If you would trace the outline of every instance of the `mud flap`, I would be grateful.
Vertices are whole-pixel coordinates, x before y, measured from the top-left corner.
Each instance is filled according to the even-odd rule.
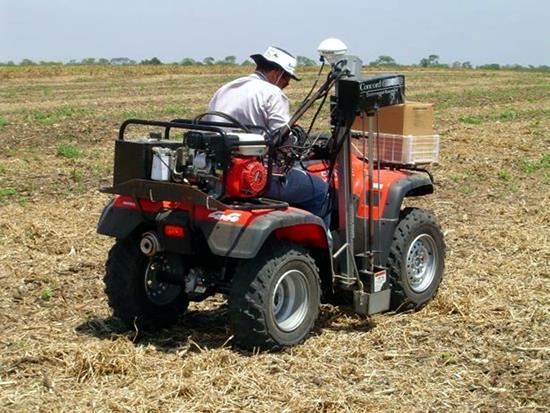
[[[97,227],[97,233],[117,238],[118,239],[125,239],[136,228],[143,222],[143,218],[139,211],[130,209],[114,207],[112,199],[104,209],[99,220]]]

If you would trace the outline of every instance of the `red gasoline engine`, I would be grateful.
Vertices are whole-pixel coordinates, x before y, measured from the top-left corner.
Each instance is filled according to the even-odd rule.
[[[257,197],[265,188],[267,181],[267,170],[261,161],[254,157],[235,157],[232,161],[232,165],[227,175],[226,188],[226,192],[230,197],[237,198],[246,198]]]

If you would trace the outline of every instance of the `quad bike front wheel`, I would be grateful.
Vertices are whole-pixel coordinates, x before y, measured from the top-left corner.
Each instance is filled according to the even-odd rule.
[[[116,241],[110,251],[106,266],[106,273],[104,277],[105,289],[110,307],[113,309],[113,315],[121,320],[130,328],[137,328],[145,330],[156,330],[173,325],[177,320],[178,316],[186,310],[189,302],[182,286],[165,282],[158,278],[161,271],[172,271],[176,273],[183,271],[177,256],[165,256],[152,260],[142,254],[139,248],[139,240],[136,236],[128,238]]]
[[[316,263],[303,247],[289,243],[273,242],[264,246],[258,256],[251,260],[244,260],[240,262],[235,272],[230,295],[229,309],[236,345],[242,348],[253,349],[275,350],[300,343],[311,331],[319,314],[320,298],[320,282]]]
[[[434,215],[427,211],[417,208],[407,208],[401,212],[400,220],[395,231],[388,260],[389,274],[392,289],[391,306],[392,310],[419,309],[435,296],[441,282],[444,270],[445,248],[444,238],[439,225]]]

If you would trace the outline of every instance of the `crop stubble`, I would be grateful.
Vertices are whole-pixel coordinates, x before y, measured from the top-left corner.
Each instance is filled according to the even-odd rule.
[[[549,404],[549,221],[550,75],[541,72],[452,70],[406,70],[408,99],[428,99],[436,104],[436,126],[442,137],[441,165],[431,167],[436,179],[436,194],[415,202],[436,212],[445,231],[448,248],[446,275],[437,299],[417,313],[361,317],[344,308],[324,306],[315,332],[304,344],[278,354],[244,354],[232,349],[223,296],[195,305],[174,329],[150,336],[126,331],[110,317],[101,281],[105,258],[112,241],[95,234],[95,225],[107,197],[96,190],[110,182],[113,143],[119,124],[129,113],[171,119],[180,106],[186,117],[202,112],[215,88],[248,69],[156,67],[0,70],[0,218],[0,411],[385,411],[467,410],[472,411],[546,411]],[[288,96],[295,105],[313,82],[314,72],[303,72],[305,80],[288,88]],[[79,149],[74,158],[60,153],[60,143]],[[322,128],[327,126],[326,111],[320,117]]]

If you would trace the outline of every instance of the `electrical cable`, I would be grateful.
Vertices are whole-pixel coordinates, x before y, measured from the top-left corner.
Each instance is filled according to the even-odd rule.
[[[208,116],[208,115],[221,117],[231,122],[236,126],[237,126],[244,131],[248,133],[250,133],[250,129],[235,118],[232,116],[222,112],[216,111],[207,111],[209,112],[205,112],[198,115],[194,118],[194,122],[199,122],[204,116]]]
[[[311,122],[306,135],[306,139],[308,139],[314,124],[324,105],[328,96],[328,93],[334,84],[338,79],[344,75],[344,72],[337,72],[335,76],[332,71],[327,75],[327,79],[324,84],[320,87],[316,97],[314,101],[309,104],[312,104],[316,100],[322,99],[322,101],[317,109]],[[315,141],[307,145],[298,146],[294,146],[291,148],[292,152],[296,155],[296,149],[302,149],[302,154],[297,156],[299,160],[301,166],[304,170],[308,172],[312,172],[307,169],[303,163],[304,155],[306,152],[310,151],[317,141],[320,136],[318,136]],[[327,170],[330,168],[326,168],[326,169],[314,171],[317,172],[322,172]],[[302,107],[306,103],[307,99],[303,102]],[[295,112],[298,113],[300,109]],[[332,111],[331,114],[332,117]]]
[[[325,65],[325,64],[324,60],[321,60],[322,63],[316,79],[310,90],[301,103],[299,107],[300,107],[305,104],[306,101],[308,100],[316,86],[319,80],[323,69]]]
[[[303,130],[300,126],[300,130],[305,136],[304,142],[306,141],[316,119],[325,102],[329,92],[335,82],[341,75],[333,76],[331,71],[327,76],[326,81],[321,85],[314,98],[306,99],[294,114],[291,121],[284,132],[281,128],[270,135],[268,140],[275,142],[278,152],[283,152],[288,159],[288,153],[285,153],[284,148],[293,155],[290,160],[292,162],[303,159],[305,153],[309,151],[313,145],[312,144],[304,145],[277,145],[277,142],[281,140],[289,131],[293,132],[297,126],[295,123],[316,100],[323,99],[314,117],[307,134]],[[299,150],[303,153],[298,153]]]
[[[310,134],[314,124],[318,116],[326,101],[326,99],[328,95],[328,93],[325,93],[319,106],[316,112],[315,113],[313,118],[308,129],[307,134],[308,135]]]

